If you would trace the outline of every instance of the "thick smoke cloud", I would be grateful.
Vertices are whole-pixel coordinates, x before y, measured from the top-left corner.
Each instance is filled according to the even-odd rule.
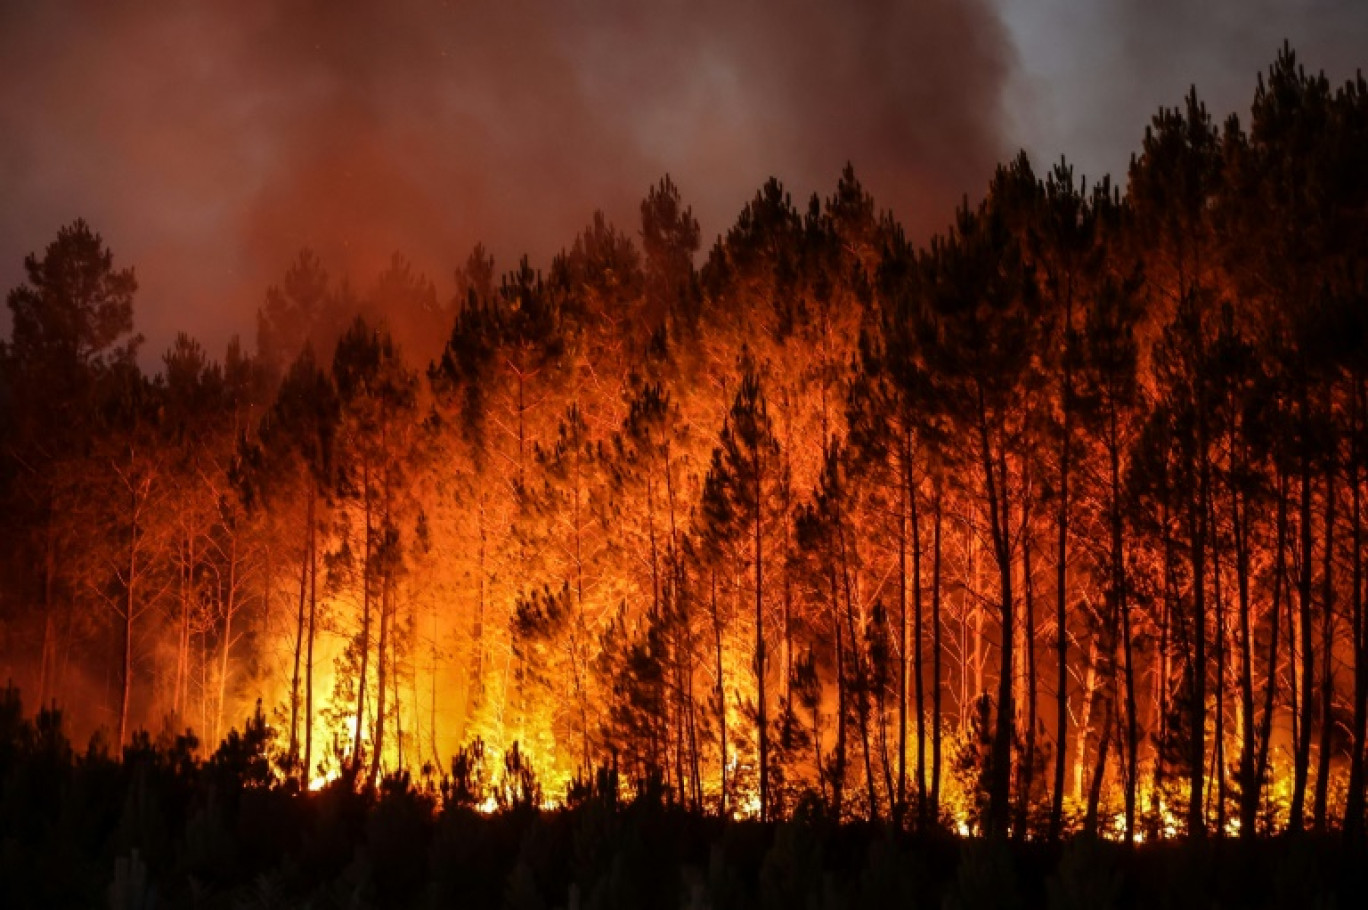
[[[669,171],[694,206],[708,238],[724,230],[764,178],[780,176],[800,203],[811,192],[829,193],[848,158],[879,201],[921,235],[945,223],[961,193],[977,191],[1009,148],[1001,133],[1003,92],[1015,65],[1009,37],[989,0],[818,2],[694,0],[644,4],[620,0],[349,3],[249,1],[217,4],[18,0],[0,7],[0,280],[6,289],[21,280],[20,260],[78,214],[103,233],[121,263],[136,265],[143,286],[137,318],[154,357],[179,329],[189,330],[217,348],[235,331],[251,338],[251,313],[295,253],[306,244],[364,287],[395,250],[404,251],[446,291],[448,271],[483,240],[506,268],[525,250],[542,266],[602,207],[622,228],[635,229],[636,205],[652,182]]]

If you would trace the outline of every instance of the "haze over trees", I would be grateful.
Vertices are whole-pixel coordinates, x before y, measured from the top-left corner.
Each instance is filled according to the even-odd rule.
[[[772,179],[706,250],[682,192],[667,176],[650,189],[630,231],[595,216],[542,274],[523,261],[504,272],[477,246],[442,290],[398,255],[371,283],[352,286],[306,250],[263,298],[254,344],[232,343],[221,359],[182,336],[150,374],[139,367],[135,274],[84,221],[63,227],[7,298],[14,330],[0,350],[0,665],[38,706],[55,705],[117,752],[142,728],[218,739],[259,700],[276,731],[276,773],[307,787],[334,778],[365,784],[486,753],[554,799],[601,768],[691,811],[781,820],[817,804],[833,816],[1019,837],[1083,830],[1129,840],[1363,827],[1368,680],[1363,524],[1368,467],[1368,82],[1332,86],[1284,52],[1260,80],[1248,119],[1215,123],[1194,92],[1153,119],[1122,185],[1016,157],[926,245],[914,246],[847,168],[829,197],[795,201]]]

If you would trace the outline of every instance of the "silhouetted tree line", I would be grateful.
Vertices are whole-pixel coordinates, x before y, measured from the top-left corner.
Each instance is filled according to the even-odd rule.
[[[77,753],[66,739],[60,711],[24,717],[16,690],[0,692],[0,900],[11,907],[104,906],[123,908],[170,906],[277,908],[319,906],[398,908],[440,906],[531,908],[839,908],[907,906],[1075,908],[1218,905],[1277,908],[1347,904],[1366,887],[1362,849],[1334,840],[1255,841],[1237,850],[1217,844],[1156,844],[1143,850],[1083,837],[1061,845],[955,838],[936,832],[913,833],[862,822],[838,824],[819,799],[806,799],[782,822],[732,821],[691,811],[670,799],[660,779],[627,789],[609,766],[570,784],[558,809],[538,810],[536,771],[511,752],[497,769],[477,744],[460,752],[444,774],[411,778],[405,771],[361,787],[350,772],[303,799],[296,779],[274,764],[282,755],[260,709],[209,753],[191,737],[135,735],[119,756],[102,740]],[[490,812],[475,809],[491,793],[496,803]]]
[[[700,229],[669,177],[650,189],[634,236],[596,217],[543,275],[524,261],[502,277],[479,246],[456,272],[448,300],[398,255],[372,286],[357,290],[304,251],[260,306],[254,352],[233,341],[221,361],[182,335],[151,374],[140,368],[132,313],[136,283],[84,221],[64,227],[8,298],[14,328],[0,355],[4,569],[0,579],[0,646],[38,706],[58,705],[126,751],[124,766],[94,757],[58,765],[122,780],[154,765],[174,790],[217,766],[185,738],[157,751],[137,729],[196,730],[211,743],[259,697],[276,730],[271,779],[214,797],[301,819],[336,811],[354,827],[404,823],[470,851],[449,794],[393,782],[444,767],[457,747],[536,766],[547,798],[604,767],[620,774],[633,804],[691,811],[668,835],[708,839],[726,877],[726,837],[702,817],[805,818],[740,851],[848,849],[828,824],[848,819],[1050,840],[1075,829],[1132,839],[1363,828],[1368,666],[1362,502],[1368,465],[1368,84],[1307,74],[1286,48],[1258,83],[1249,119],[1215,124],[1195,93],[1153,117],[1123,187],[1081,180],[1063,160],[1041,175],[1024,154],[997,169],[984,195],[923,246],[912,243],[846,168],[833,194],[800,207],[771,179],[696,266]],[[502,861],[593,816],[586,808],[547,822],[480,822],[508,842]],[[882,888],[901,885],[875,837],[850,834]],[[566,874],[532,868],[519,888],[560,901]],[[335,779],[324,797],[290,802],[291,787]],[[642,886],[639,868],[615,856],[622,888]],[[988,851],[964,863],[1015,863]]]

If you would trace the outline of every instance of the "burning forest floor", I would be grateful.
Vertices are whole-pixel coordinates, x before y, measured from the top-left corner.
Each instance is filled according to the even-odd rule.
[[[1357,905],[1368,890],[1368,850],[1334,835],[1126,845],[1074,836],[1058,844],[963,837],[941,829],[913,833],[887,824],[833,821],[813,799],[782,821],[729,820],[673,806],[661,788],[635,788],[630,799],[612,771],[601,770],[593,784],[572,788],[555,808],[545,808],[534,772],[526,765],[488,785],[464,776],[459,761],[448,775],[415,781],[403,773],[363,787],[347,774],[311,792],[280,772],[273,746],[274,732],[259,714],[201,761],[193,736],[157,740],[140,733],[117,762],[96,739],[84,753],[73,751],[54,712],[25,719],[15,689],[0,700],[0,907],[70,906],[247,908],[302,907],[710,908],[1003,907],[1320,907]]]

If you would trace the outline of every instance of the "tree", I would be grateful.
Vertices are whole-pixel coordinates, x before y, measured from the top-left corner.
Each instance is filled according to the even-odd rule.
[[[326,509],[334,484],[334,446],[340,417],[337,396],[329,375],[317,363],[311,345],[306,344],[292,363],[279,388],[274,403],[258,428],[256,441],[244,454],[244,469],[239,477],[249,503],[260,502],[266,509],[279,508],[291,499],[303,497],[298,593],[290,690],[289,755],[299,757],[299,726],[302,712],[304,731],[301,769],[306,777],[313,773],[314,645],[318,629],[318,534],[322,519],[320,501]]]
[[[1011,467],[1023,454],[1026,412],[1022,399],[1035,389],[1034,355],[1040,343],[1040,314],[1032,276],[1010,223],[1021,192],[1036,184],[1024,155],[1009,167],[999,169],[984,203],[974,210],[962,206],[951,233],[935,241],[925,259],[927,306],[921,333],[928,368],[938,400],[959,434],[965,460],[979,471],[988,516],[993,558],[997,566],[1001,637],[998,689],[989,780],[989,831],[997,836],[1007,833],[1015,710],[1013,696],[1015,613],[1013,578],[1015,542],[1012,508],[1017,497]]]
[[[9,343],[0,343],[0,377],[6,391],[8,424],[2,444],[11,479],[5,492],[13,531],[23,530],[11,551],[16,555],[15,573],[26,580],[27,597],[36,602],[42,628],[36,686],[37,702],[42,705],[57,690],[55,666],[60,631],[59,610],[73,611],[79,581],[73,574],[81,523],[87,519],[80,504],[80,478],[88,476],[92,467],[87,460],[96,426],[89,418],[96,410],[111,372],[132,368],[142,337],[133,333],[133,303],[138,284],[132,269],[116,269],[112,252],[83,219],[61,228],[40,258],[32,253],[23,260],[27,282],[11,290],[6,299],[12,326]],[[76,617],[68,616],[68,629]]]
[[[1172,319],[1156,357],[1156,374],[1165,398],[1157,412],[1169,418],[1182,478],[1177,490],[1181,495],[1191,577],[1192,623],[1185,680],[1190,742],[1187,747],[1188,785],[1187,827],[1191,836],[1204,836],[1205,737],[1207,690],[1207,600],[1210,473],[1208,410],[1211,393],[1201,368],[1212,294],[1214,256],[1209,210],[1221,182],[1218,136],[1205,107],[1192,90],[1181,109],[1161,109],[1147,129],[1141,154],[1131,160],[1128,192],[1137,239],[1146,249],[1145,274],[1164,314]]]
[[[640,208],[646,308],[652,319],[660,322],[673,332],[694,328],[697,317],[697,290],[693,269],[693,257],[699,248],[700,238],[699,226],[689,207],[683,205],[679,190],[667,174],[648,193]]]
[[[937,438],[929,380],[923,365],[918,330],[924,317],[925,296],[920,292],[916,253],[899,233],[891,237],[878,276],[876,324],[861,335],[860,368],[850,385],[847,419],[850,446],[855,461],[871,479],[885,468],[894,489],[898,559],[898,748],[897,805],[905,806],[909,656],[910,652],[914,718],[916,729],[916,788],[918,824],[932,824],[936,814],[928,779],[928,741],[926,694],[922,495]],[[933,674],[931,738],[938,738],[939,677]],[[939,652],[939,628],[932,628],[932,648]],[[909,644],[908,595],[911,601],[911,640]]]
[[[376,684],[370,779],[378,780],[384,748],[389,676],[394,670],[391,634],[396,621],[396,581],[403,564],[403,523],[408,465],[416,437],[417,380],[387,332],[358,318],[341,338],[334,356],[332,374],[340,408],[337,442],[339,493],[361,514],[352,516],[361,545],[360,577],[362,612],[356,641],[359,661],[356,685],[356,708],[352,758],[353,773],[360,772],[363,753],[363,731],[372,645],[373,606],[379,608],[379,629],[375,644]]]
[[[753,670],[755,674],[760,815],[762,821],[768,818],[770,769],[765,626],[765,563],[768,539],[774,532],[777,518],[772,505],[783,478],[779,444],[775,438],[757,368],[743,355],[740,382],[712,458],[703,493],[702,507],[707,537],[747,553],[753,575],[753,625],[754,647]]]
[[[270,375],[279,376],[307,345],[323,351],[331,350],[343,326],[345,297],[338,294],[320,260],[312,250],[303,249],[287,270],[280,284],[268,288],[264,304],[257,310],[256,327],[257,355]]]
[[[1123,655],[1126,730],[1125,797],[1126,839],[1131,842],[1135,837],[1139,734],[1134,635],[1126,545],[1127,513],[1134,505],[1124,484],[1127,457],[1132,448],[1143,403],[1139,385],[1136,329],[1143,316],[1137,274],[1124,275],[1120,278],[1104,276],[1095,287],[1087,306],[1083,331],[1078,339],[1079,381],[1077,408],[1084,428],[1106,454],[1106,525],[1108,532],[1105,583],[1108,612],[1116,618]],[[1056,764],[1056,788],[1063,784]]]

